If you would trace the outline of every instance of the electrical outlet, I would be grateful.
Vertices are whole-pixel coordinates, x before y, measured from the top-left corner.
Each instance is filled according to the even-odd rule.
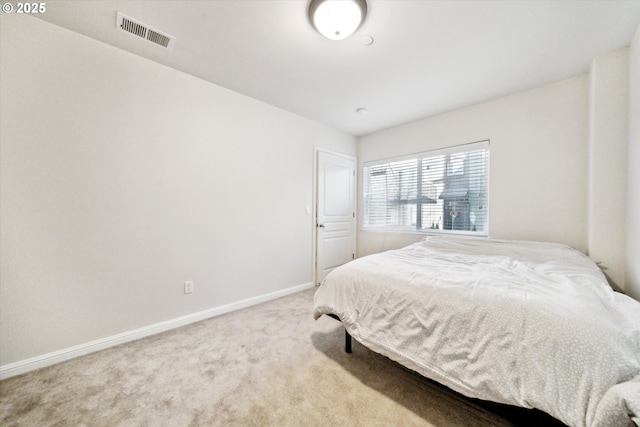
[[[184,293],[187,294],[191,293],[193,292],[194,282],[192,281],[185,281],[184,284]]]

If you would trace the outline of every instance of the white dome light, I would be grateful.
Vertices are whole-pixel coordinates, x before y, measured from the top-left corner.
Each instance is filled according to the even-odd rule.
[[[317,30],[324,36],[332,40],[341,40],[351,35],[360,25],[366,16],[367,6],[365,0],[312,0],[309,6],[309,16],[311,21]]]

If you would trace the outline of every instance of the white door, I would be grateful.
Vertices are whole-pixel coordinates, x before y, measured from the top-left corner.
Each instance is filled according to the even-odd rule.
[[[355,159],[326,152],[318,151],[317,161],[316,240],[316,283],[321,283],[325,276],[333,269],[355,258],[355,238],[356,228],[355,209],[356,185],[355,170],[356,164]]]

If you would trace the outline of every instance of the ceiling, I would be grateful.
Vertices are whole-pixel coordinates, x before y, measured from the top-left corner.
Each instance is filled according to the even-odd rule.
[[[122,1],[79,1],[47,0],[46,12],[37,17],[55,24],[294,113],[358,136],[588,72],[592,58],[628,45],[640,23],[640,1],[448,1],[368,0],[369,12],[363,25],[350,37],[342,41],[329,41],[313,29],[307,17],[308,0]],[[167,50],[130,34],[116,30],[116,11],[176,37],[174,49]],[[371,36],[375,42],[367,46],[362,43],[363,36]],[[367,114],[356,113],[358,108],[366,108]]]

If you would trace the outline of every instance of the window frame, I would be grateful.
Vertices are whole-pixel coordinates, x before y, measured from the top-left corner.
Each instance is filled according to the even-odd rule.
[[[461,235],[487,238],[489,234],[490,167],[490,139],[479,141],[398,156],[362,162],[361,166],[362,190],[360,201],[362,207],[359,230],[367,232],[387,232],[425,235],[430,234]],[[424,181],[417,185],[417,180],[421,179],[422,171],[418,165],[422,165],[425,160],[434,159],[440,156],[445,156],[443,173],[443,179],[450,177],[463,177],[466,171],[457,172],[458,168],[447,161],[453,155],[477,151],[485,150],[483,166],[484,186],[480,207],[475,210],[469,205],[469,214],[482,210],[483,223],[479,231],[452,229],[445,229],[444,215],[445,215],[444,205],[446,202],[443,198],[442,227],[437,229],[425,227],[421,224],[422,220],[422,204],[416,196],[416,202],[410,205],[415,208],[415,224],[405,225],[384,224],[380,225],[367,225],[368,193],[368,188],[370,176],[367,172],[372,167],[389,165],[400,162],[417,161],[416,170],[416,193],[419,187],[421,192]],[[438,199],[445,191],[441,190]],[[420,200],[425,196],[421,193]],[[476,226],[475,221],[471,225]],[[420,213],[420,220],[417,219]]]

